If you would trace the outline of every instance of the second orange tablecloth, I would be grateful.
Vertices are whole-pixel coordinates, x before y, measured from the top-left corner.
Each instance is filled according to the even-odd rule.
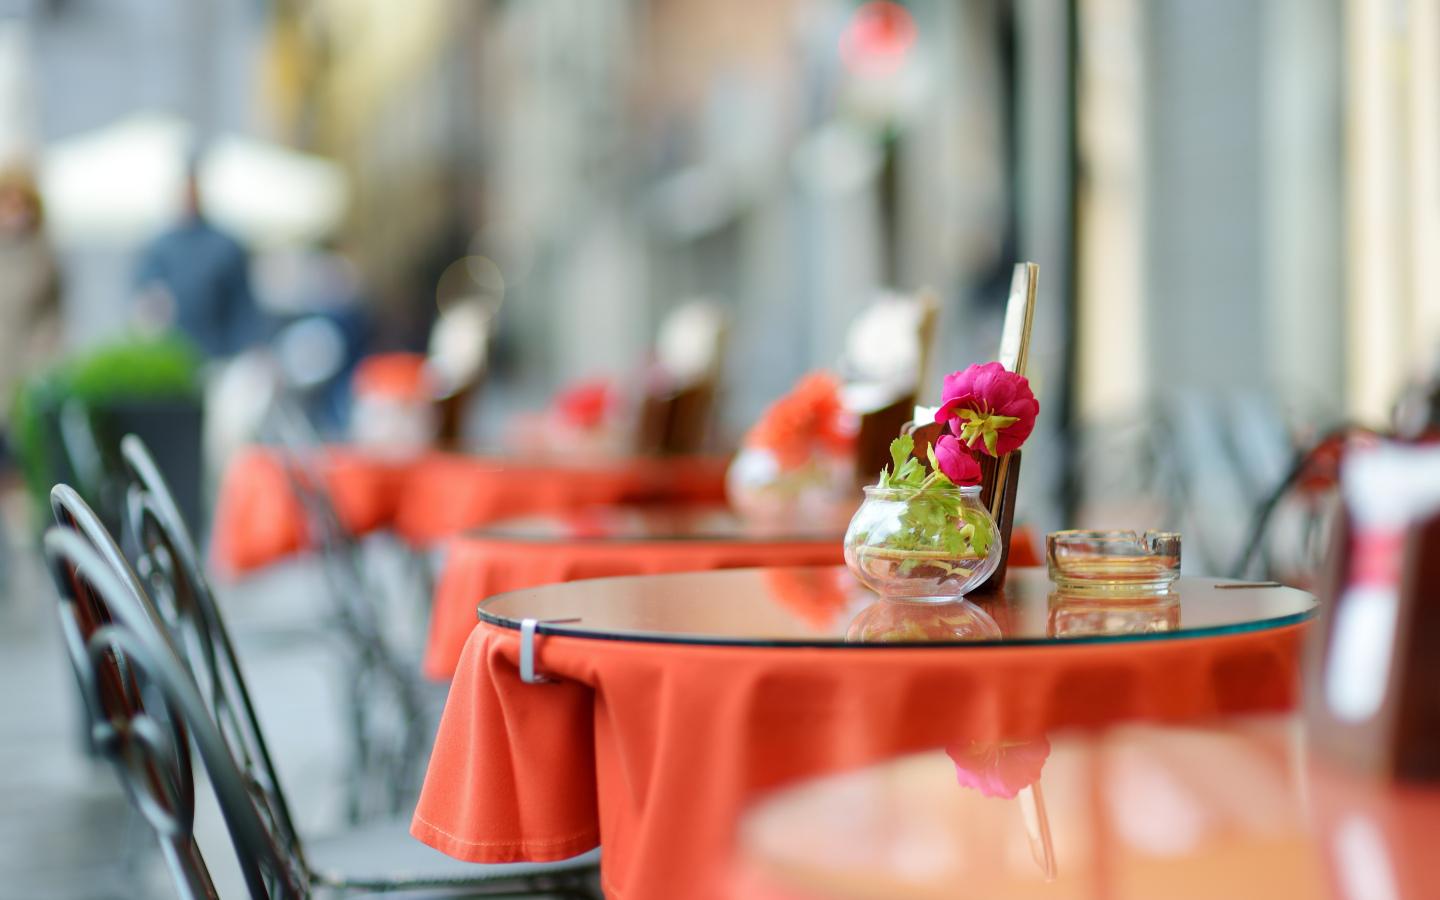
[[[464,536],[451,540],[437,587],[423,668],[428,678],[447,679],[453,675],[466,642],[477,623],[477,604],[494,594],[546,584],[590,578],[770,566],[822,566],[843,564],[843,544],[839,537],[806,541],[781,542],[681,540],[601,541],[578,539],[539,541]]]
[[[211,559],[222,575],[233,576],[263,567],[311,545],[304,507],[296,496],[279,452],[257,447],[240,451],[227,466],[220,486],[211,538]],[[412,464],[382,460],[359,453],[336,448],[327,452],[323,468],[327,491],[343,525],[355,534],[363,534],[392,523]]]
[[[424,545],[500,517],[565,511],[589,505],[644,502],[723,503],[726,460],[718,457],[626,458],[571,466],[456,454],[431,453],[405,461],[388,460],[341,447],[327,449],[322,467],[327,486],[343,524],[358,535],[389,526],[415,545]],[[240,452],[227,468],[221,483],[211,544],[212,559],[222,573],[232,575],[258,569],[310,545],[303,507],[293,495],[279,452],[257,446]]]
[[[759,793],[787,782],[946,744],[956,736],[1019,734],[1140,717],[1171,720],[1290,708],[1297,696],[1300,625],[1216,637],[1054,647],[834,648],[717,647],[549,636],[539,639],[539,667],[557,681],[530,686],[518,678],[518,633],[486,623],[475,628],[460,658],[411,831],[418,839],[455,857],[480,862],[562,859],[603,843],[602,877],[611,900],[701,900],[720,895],[736,816]]]
[[[568,511],[588,506],[660,502],[680,504],[719,504],[725,501],[724,479],[728,460],[722,457],[630,457],[570,464],[454,454],[432,454],[417,464],[410,473],[396,511],[394,527],[402,536],[416,544],[428,543],[501,518]]]

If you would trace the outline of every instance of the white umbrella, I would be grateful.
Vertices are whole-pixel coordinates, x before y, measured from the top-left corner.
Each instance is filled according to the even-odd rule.
[[[52,145],[41,156],[40,181],[51,229],[60,242],[131,241],[144,238],[173,223],[179,214],[185,170],[194,144],[195,129],[180,118],[163,114],[142,114]],[[252,138],[225,134],[207,145],[199,162],[199,177],[205,212],[217,224],[258,247],[310,242],[326,236],[339,224],[349,199],[345,175],[335,163]]]

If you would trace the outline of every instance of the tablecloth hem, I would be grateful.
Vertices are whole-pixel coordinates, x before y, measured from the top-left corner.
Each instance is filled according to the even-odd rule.
[[[483,864],[497,864],[531,862],[540,863],[563,861],[588,852],[601,845],[598,831],[592,829],[579,834],[550,838],[531,838],[476,841],[458,837],[417,814],[412,820],[410,832],[412,837],[446,855],[467,862]]]

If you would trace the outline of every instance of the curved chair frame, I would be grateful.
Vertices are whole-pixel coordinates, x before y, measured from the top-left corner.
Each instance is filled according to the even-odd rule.
[[[156,834],[180,895],[185,899],[218,897],[193,832],[195,793],[190,744],[198,751],[234,846],[239,866],[252,898],[259,900],[299,900],[308,894],[296,862],[275,843],[184,665],[149,608],[86,534],[60,526],[45,534],[44,550],[60,599],[58,611],[66,648],[80,685],[86,720],[95,747],[114,767],[130,798]]]
[[[294,496],[301,504],[317,550],[334,617],[344,641],[350,669],[345,682],[352,740],[350,820],[361,821],[378,803],[380,813],[395,814],[418,794],[427,744],[434,732],[418,675],[403,663],[387,638],[379,592],[365,571],[362,546],[343,524],[325,486],[324,474],[315,460],[321,443],[300,411],[282,397],[276,397],[269,422],[283,449],[285,470]],[[386,710],[393,710],[399,722],[382,717]]]
[[[274,845],[282,850],[291,866],[314,884],[381,891],[424,885],[414,875],[376,882],[348,880],[315,873],[308,861],[267,746],[230,635],[201,566],[196,548],[163,476],[141,439],[132,435],[121,441],[121,456],[133,480],[128,497],[130,538],[135,542],[139,571],[163,602],[145,607],[153,615],[164,616],[173,636],[188,653],[192,670],[199,678],[220,737],[237,764],[242,781]],[[479,884],[495,885],[499,890],[486,896],[545,890],[568,896],[589,897],[582,880],[594,863],[513,876],[526,886],[517,889],[479,877],[470,885],[444,884],[478,896]],[[71,519],[86,520],[87,509],[81,504]],[[410,760],[426,758],[423,745]],[[111,542],[117,565],[125,564]],[[135,584],[133,588],[143,602],[144,591]],[[102,527],[97,536],[109,540]]]
[[[127,435],[121,442],[121,457],[132,481],[127,493],[128,534],[137,568],[174,640],[179,644],[219,729],[279,844],[304,866],[302,845],[280,783],[279,775],[263,735],[231,637],[201,568],[199,554],[166,482],[144,443],[134,435]]]

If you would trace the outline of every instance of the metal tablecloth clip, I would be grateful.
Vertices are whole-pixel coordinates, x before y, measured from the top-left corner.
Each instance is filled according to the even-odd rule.
[[[529,684],[550,683],[553,679],[535,671],[535,642],[537,625],[542,621],[534,618],[524,618],[520,624],[520,648],[519,671],[522,682]],[[581,621],[579,618],[542,620],[547,623],[565,623]]]

